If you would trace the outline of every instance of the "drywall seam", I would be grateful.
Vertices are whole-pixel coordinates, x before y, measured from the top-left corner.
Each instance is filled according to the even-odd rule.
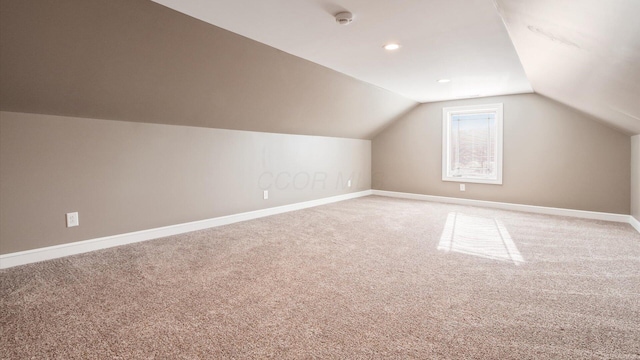
[[[176,235],[199,230],[221,226],[288,212],[371,195],[371,190],[357,192],[308,201],[225,216],[145,230],[99,238],[41,248],[0,255],[0,269],[3,269],[26,264],[58,258],[103,249]]]

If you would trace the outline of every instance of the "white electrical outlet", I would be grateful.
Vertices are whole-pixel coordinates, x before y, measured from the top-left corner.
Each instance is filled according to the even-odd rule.
[[[79,226],[79,219],[78,212],[74,212],[72,213],[67,213],[66,216],[66,223],[67,227],[72,227]]]
[[[352,184],[351,179],[349,179],[347,185],[349,187],[351,187]]]
[[[269,193],[268,195],[268,190],[264,190],[263,193],[263,199],[266,200],[268,199]]]
[[[464,192],[465,190],[466,192],[466,188],[465,184],[460,184],[460,191]]]

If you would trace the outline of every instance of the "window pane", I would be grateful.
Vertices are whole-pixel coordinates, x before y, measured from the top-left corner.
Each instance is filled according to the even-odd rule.
[[[452,114],[451,119],[450,159],[449,168],[450,176],[457,177],[488,178],[495,178],[497,169],[496,162],[496,115],[494,111],[489,113],[476,113],[470,114],[466,113]]]

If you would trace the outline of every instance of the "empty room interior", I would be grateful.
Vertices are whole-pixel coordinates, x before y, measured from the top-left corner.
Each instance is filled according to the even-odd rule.
[[[330,0],[0,0],[0,359],[409,359],[640,359],[640,2],[635,0]]]

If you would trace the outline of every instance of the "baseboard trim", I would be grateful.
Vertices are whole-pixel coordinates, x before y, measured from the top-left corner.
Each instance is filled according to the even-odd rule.
[[[640,233],[640,221],[634,217],[630,215],[629,218],[629,224],[633,227]]]
[[[371,190],[351,193],[314,200],[230,215],[209,219],[122,234],[87,240],[36,249],[0,255],[0,269],[8,268],[31,263],[53,259],[123,245],[135,243],[199,230],[216,227],[293,211],[371,195]]]
[[[478,206],[501,209],[543,214],[574,217],[588,219],[600,220],[616,222],[629,223],[639,231],[637,227],[630,221],[632,219],[639,223],[630,215],[567,209],[528,205],[477,200],[437,196],[409,193],[397,192],[378,190],[372,190],[373,195],[385,196],[389,197],[418,200],[464,205]]]

